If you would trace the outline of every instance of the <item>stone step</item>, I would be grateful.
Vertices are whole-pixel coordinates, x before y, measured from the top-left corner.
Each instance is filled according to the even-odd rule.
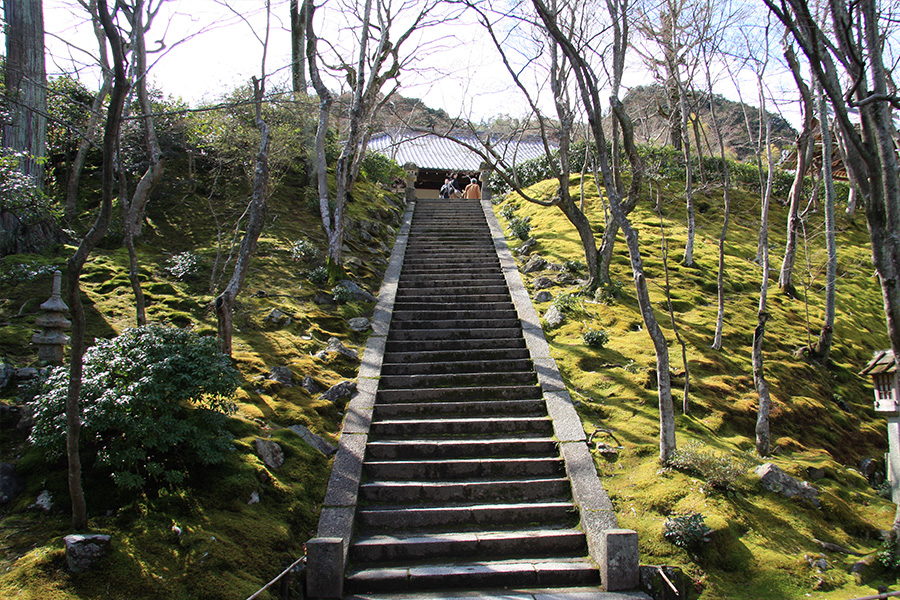
[[[521,334],[521,330],[516,332],[520,335],[513,337],[506,337],[454,339],[408,340],[388,339],[386,343],[386,352],[390,354],[396,353],[401,354],[452,352],[465,352],[504,351],[510,349],[526,349],[525,341]]]
[[[475,313],[460,319],[426,319],[408,320],[404,319],[392,320],[391,331],[442,329],[446,330],[493,329],[498,328],[513,329],[520,326],[520,320],[515,316],[503,318],[502,316],[492,317],[486,313]]]
[[[560,457],[540,457],[538,458],[518,458],[456,459],[401,461],[365,461],[363,470],[370,479],[411,480],[419,479],[434,480],[463,479],[461,478],[536,477],[558,476],[564,474],[564,465]]]
[[[359,536],[350,544],[349,557],[351,562],[381,563],[410,560],[423,560],[464,556],[476,556],[485,560],[515,557],[520,558],[550,556],[576,556],[581,553],[586,553],[586,541],[583,533],[574,529],[532,529],[519,531],[457,532],[403,535],[381,535]]]
[[[389,598],[398,598],[397,592],[421,590],[440,590],[465,589],[512,588],[599,585],[599,571],[588,559],[537,559],[532,561],[524,560],[463,562],[453,564],[400,566],[354,570],[347,575],[347,590],[352,593],[358,590],[382,591],[390,592]],[[547,596],[540,600],[552,600],[555,596]],[[505,595],[498,598],[508,599]],[[414,598],[423,598],[417,594]]]
[[[434,294],[439,296],[492,295],[508,295],[508,289],[505,283],[479,285],[477,282],[464,282],[436,280],[430,282],[425,281],[414,284],[408,284],[398,289],[398,297],[403,298],[412,295]]]
[[[406,389],[385,389],[380,387],[376,394],[376,403],[392,404],[397,403],[419,403],[433,401],[461,401],[472,402],[484,400],[517,400],[542,398],[542,389],[536,385],[494,385],[489,387],[483,386],[479,388],[463,387],[428,388]]]
[[[515,584],[501,588],[451,589],[445,586],[438,590],[419,590],[407,593],[394,591],[385,593],[371,592],[360,592],[344,596],[343,600],[523,600],[651,600],[650,596],[640,592],[607,592],[597,585],[587,586],[544,587],[539,588]]]
[[[505,309],[497,307],[486,309],[470,308],[462,310],[440,310],[436,309],[414,310],[402,307],[393,311],[392,318],[392,324],[410,321],[466,321],[474,319],[497,322],[501,321],[505,322],[512,321],[519,322],[518,313],[513,309]]]
[[[396,301],[400,305],[407,303],[423,303],[432,302],[436,305],[447,304],[468,304],[485,303],[506,302],[510,302],[510,296],[508,292],[500,293],[449,294],[429,294],[425,293],[421,290],[403,290],[398,290]]]
[[[426,311],[441,312],[478,310],[495,311],[504,311],[515,310],[514,306],[507,296],[506,300],[487,302],[412,302],[405,300],[399,300],[395,302],[393,313],[403,313],[413,311]]]
[[[570,492],[569,481],[564,477],[551,478],[513,479],[498,479],[474,481],[388,481],[384,480],[360,484],[360,498],[365,502],[373,502],[399,504],[408,503],[465,502],[496,502],[503,503],[513,501],[541,501],[566,497]]]
[[[370,440],[367,446],[367,460],[426,460],[458,458],[520,457],[558,455],[557,441],[548,437],[532,437],[501,438],[493,437],[482,439],[433,440],[424,439],[384,440]]]
[[[474,400],[459,402],[415,402],[387,404],[383,403],[376,404],[374,408],[374,420],[403,417],[430,416],[470,416],[479,415],[483,417],[490,417],[507,415],[530,416],[547,415],[546,406],[543,399],[526,399],[524,400],[500,400],[496,401]]]
[[[401,278],[399,284],[401,289],[412,290],[422,288],[445,287],[489,287],[506,286],[505,279],[501,273],[483,274],[475,274],[468,276],[433,272],[411,274]]]
[[[385,352],[382,361],[382,365],[397,364],[429,363],[444,362],[457,362],[526,359],[532,357],[527,348],[486,348],[474,350],[422,350],[418,352]]]
[[[496,527],[503,525],[518,525],[528,523],[569,523],[574,525],[578,520],[578,514],[571,502],[564,501],[522,503],[426,506],[412,507],[367,507],[357,511],[357,517],[361,526],[371,529],[386,529],[400,531],[417,528],[451,527],[456,529],[465,526]]]
[[[392,327],[388,335],[388,341],[424,341],[447,340],[480,340],[492,338],[508,338],[522,335],[521,327],[495,328],[491,327],[477,328],[468,328],[464,330],[442,329],[418,329],[396,330]]]
[[[406,363],[393,363],[383,364],[381,372],[382,377],[386,376],[405,375],[467,374],[486,372],[498,373],[503,372],[529,371],[534,369],[530,357],[521,359],[506,359],[459,361],[424,362]]]
[[[457,387],[492,386],[501,381],[505,385],[523,385],[536,383],[537,377],[535,371],[512,371],[508,372],[491,372],[469,373],[396,375],[381,376],[379,388],[392,389],[436,388]]]
[[[545,417],[496,417],[488,420],[482,417],[470,418],[400,419],[373,422],[370,429],[371,435],[376,437],[403,436],[431,437],[451,435],[503,435],[537,433],[552,434],[552,424],[549,418]]]

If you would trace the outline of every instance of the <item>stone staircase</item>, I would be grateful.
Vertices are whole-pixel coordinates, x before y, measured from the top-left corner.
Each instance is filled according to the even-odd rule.
[[[480,201],[417,200],[413,214],[386,335],[379,345],[380,367],[371,407],[365,408],[368,425],[364,443],[357,440],[354,467],[359,469],[357,495],[352,514],[352,536],[340,534],[341,547],[348,562],[342,589],[348,599],[478,597],[603,599],[646,598],[642,595],[602,592],[599,567],[592,561],[557,434],[539,377]],[[321,525],[319,535],[332,535],[328,526]]]

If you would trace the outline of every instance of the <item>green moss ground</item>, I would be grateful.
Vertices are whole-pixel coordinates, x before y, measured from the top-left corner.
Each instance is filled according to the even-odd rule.
[[[65,463],[48,464],[9,429],[4,429],[0,441],[0,461],[17,460],[17,470],[26,478],[28,490],[0,515],[0,598],[55,600],[108,598],[151,599],[246,598],[302,554],[305,541],[314,534],[332,462],[285,428],[299,422],[335,444],[342,417],[339,406],[316,398],[298,386],[284,387],[266,378],[272,367],[288,365],[297,380],[310,374],[323,390],[342,380],[355,378],[359,363],[344,359],[313,357],[335,335],[347,346],[362,350],[367,336],[348,329],[348,318],[372,314],[373,304],[356,302],[324,307],[311,301],[318,291],[330,292],[330,285],[315,286],[306,277],[314,265],[291,259],[291,242],[306,237],[325,249],[317,208],[306,200],[301,186],[288,178],[280,183],[269,203],[268,220],[236,307],[233,357],[244,381],[235,398],[239,409],[229,425],[235,436],[235,450],[224,465],[194,473],[186,488],[148,497],[122,497],[106,477],[87,468],[84,481],[92,531],[113,534],[112,553],[96,571],[74,576],[66,570],[62,536],[71,533]],[[205,193],[162,195],[149,203],[144,235],[138,246],[148,320],[215,335],[216,324],[209,284],[216,253],[216,231]],[[88,339],[112,336],[135,324],[133,294],[127,276],[128,255],[112,235],[91,256],[83,275]],[[363,181],[348,207],[349,219],[373,221],[384,246],[364,241],[351,223],[347,236],[348,277],[377,294],[394,231],[402,209],[384,191]],[[5,285],[0,300],[0,357],[18,366],[38,366],[36,351],[30,344],[38,305],[50,295],[51,274]],[[166,261],[174,254],[190,250],[204,259],[199,274],[188,281],[177,281],[166,270]],[[246,190],[236,190],[234,198],[215,198],[215,209],[223,224],[227,253],[234,219],[244,208]],[[276,471],[265,467],[252,448],[256,437],[275,439],[285,451],[285,465]],[[14,256],[3,259],[2,269],[25,261],[34,268],[49,265],[63,269],[73,247],[67,246],[45,256]],[[42,489],[50,490],[56,506],[47,516],[27,508]],[[275,308],[293,317],[289,326],[274,326],[264,319]],[[178,181],[178,166],[171,164],[166,176]],[[83,221],[88,224],[93,213],[86,207]],[[248,504],[255,491],[261,501]]]
[[[857,374],[876,349],[888,347],[878,282],[873,274],[863,214],[852,224],[840,213],[838,238],[839,270],[836,329],[831,364],[826,367],[794,356],[797,349],[816,341],[823,313],[825,252],[821,212],[813,214],[808,222],[810,281],[801,244],[794,280],[801,291],[808,285],[809,329],[805,300],[788,298],[776,287],[785,238],[786,208],[773,201],[770,236],[772,263],[768,320],[764,348],[766,373],[774,404],[771,423],[775,453],[770,459],[791,475],[806,479],[806,467],[825,468],[826,478],[815,483],[821,493],[821,508],[785,499],[757,488],[752,474],[744,477],[732,492],[718,492],[701,479],[676,470],[661,470],[658,463],[658,400],[655,385],[655,357],[637,307],[627,250],[620,233],[610,275],[623,286],[623,295],[610,306],[584,297],[562,326],[547,333],[552,353],[576,401],[588,434],[598,427],[612,428],[614,436],[598,435],[597,440],[624,447],[614,458],[595,454],[599,473],[617,509],[621,526],[638,530],[642,563],[680,565],[693,579],[703,599],[843,599],[874,594],[880,584],[896,589],[896,576],[869,568],[861,583],[848,570],[860,557],[824,552],[831,569],[817,574],[808,561],[824,553],[814,537],[870,556],[880,548],[879,530],[890,528],[896,507],[879,495],[856,471],[860,458],[882,458],[886,449],[886,419],[874,413],[871,382]],[[720,453],[753,451],[757,401],[752,379],[751,340],[758,306],[761,269],[756,263],[760,196],[743,190],[734,190],[726,262],[726,308],[723,350],[711,350],[716,321],[717,242],[724,216],[720,188],[703,189],[696,200],[710,205],[697,219],[694,268],[679,264],[687,237],[682,181],[654,181],[653,199],[659,191],[670,254],[671,291],[678,327],[686,342],[691,380],[689,415],[680,411],[685,372],[666,307],[659,217],[652,209],[650,190],[630,218],[639,231],[644,264],[657,317],[669,341],[678,446],[695,440]],[[559,210],[540,207],[512,196],[505,200],[519,206],[516,214],[530,217],[537,244],[535,252],[556,263],[584,259],[577,234]],[[669,514],[701,512],[714,532],[710,542],[691,554],[663,539],[663,524]],[[586,209],[598,235],[602,231],[603,209],[592,179],[586,182]],[[586,328],[605,329],[611,338],[603,349],[590,349],[581,339]],[[543,182],[532,190],[547,197],[555,193],[555,182]],[[576,199],[580,183],[575,175],[571,190]],[[569,289],[559,286],[550,289],[554,296]],[[550,302],[536,306],[543,315]],[[837,401],[844,400],[851,409],[844,411]],[[524,276],[529,287],[537,274]]]

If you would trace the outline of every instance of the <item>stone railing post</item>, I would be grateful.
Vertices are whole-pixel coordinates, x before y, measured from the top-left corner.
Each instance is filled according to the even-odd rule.
[[[72,323],[63,316],[68,311],[68,307],[61,297],[61,271],[57,270],[54,274],[54,279],[51,296],[48,300],[41,304],[40,309],[45,312],[35,320],[35,324],[42,328],[41,332],[33,335],[32,342],[38,346],[38,353],[41,363],[49,365],[62,365],[65,345],[69,342],[69,336],[63,333],[63,329],[70,327]]]
[[[482,190],[482,200],[492,201],[492,192],[489,183],[493,170],[493,166],[486,162],[482,162],[479,168],[480,172],[480,178]]]
[[[404,169],[406,186],[405,197],[407,203],[415,201],[416,197],[415,185],[418,175],[419,170],[416,164],[411,162],[409,162],[404,164],[402,168]]]

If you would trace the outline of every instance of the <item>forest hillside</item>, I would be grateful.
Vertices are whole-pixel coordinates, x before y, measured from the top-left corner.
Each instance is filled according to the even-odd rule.
[[[886,441],[884,419],[873,412],[870,382],[857,374],[876,350],[887,346],[879,288],[873,273],[863,217],[840,220],[837,318],[831,362],[818,365],[803,353],[822,321],[823,252],[821,212],[809,212],[796,299],[771,291],[769,328],[764,343],[765,367],[774,398],[772,461],[792,476],[810,481],[818,491],[817,502],[783,498],[760,488],[751,469],[762,461],[753,454],[756,397],[751,376],[750,353],[761,271],[755,261],[760,199],[755,167],[730,162],[740,188],[733,191],[731,227],[726,243],[726,313],[723,351],[710,350],[716,307],[716,243],[722,224],[722,193],[712,169],[696,194],[698,233],[694,268],[677,263],[685,241],[684,184],[677,160],[666,152],[632,218],[639,231],[654,306],[669,340],[676,389],[685,376],[664,293],[667,269],[677,330],[684,341],[690,376],[689,412],[677,416],[679,464],[660,468],[653,350],[637,310],[627,258],[620,238],[612,267],[613,282],[586,297],[577,283],[583,258],[574,230],[557,210],[529,204],[512,194],[497,199],[502,223],[527,223],[535,244],[530,256],[519,256],[523,267],[536,253],[552,264],[524,278],[533,287],[538,275],[550,279],[549,299],[535,303],[542,316],[554,304],[565,316],[562,325],[545,331],[592,440],[598,470],[615,504],[621,525],[639,531],[642,563],[680,566],[693,589],[704,599],[843,599],[871,594],[881,585],[896,586],[896,573],[879,567],[880,534],[893,520],[894,508],[880,485]],[[173,480],[130,486],[116,475],[103,440],[88,439],[83,450],[90,529],[113,536],[111,553],[94,571],[69,574],[61,536],[71,532],[65,461],[58,449],[29,442],[26,403],[41,408],[47,401],[25,382],[2,389],[1,462],[13,464],[25,483],[21,494],[0,508],[0,597],[64,600],[108,598],[246,598],[298,556],[314,530],[332,459],[304,442],[290,427],[302,426],[332,445],[337,441],[346,397],[321,395],[335,385],[355,379],[367,333],[350,320],[372,315],[371,298],[329,280],[323,268],[325,243],[305,152],[310,120],[275,105],[267,116],[280,140],[265,226],[236,310],[233,359],[238,381],[224,425],[231,450],[207,466],[191,463],[189,443],[165,457]],[[167,171],[151,200],[137,250],[150,323],[208,338],[216,332],[212,293],[221,282],[250,190],[253,129],[247,111],[237,108],[224,118],[205,115],[173,118],[166,126]],[[349,203],[345,258],[346,280],[376,294],[404,206],[392,184],[397,167],[371,156]],[[40,366],[31,339],[41,303],[49,297],[53,270],[62,269],[73,250],[71,240],[39,254],[13,254],[0,260],[0,357],[14,370]],[[135,326],[134,302],[128,275],[128,256],[115,223],[83,272],[88,338],[97,346]],[[97,155],[84,178],[77,220],[69,226],[71,238],[88,227],[97,208]],[[773,263],[783,246],[789,174],[780,174],[771,217]],[[584,181],[584,207],[599,234],[605,209],[591,177]],[[285,459],[279,468],[266,463],[259,447],[276,441]],[[549,180],[534,185],[532,192],[550,198],[557,184]],[[127,166],[138,174],[145,157],[134,151]],[[663,232],[670,248],[667,264],[661,260]],[[580,178],[572,177],[572,194],[581,193]],[[860,464],[873,465],[867,481]],[[522,244],[510,229],[510,246]]]

